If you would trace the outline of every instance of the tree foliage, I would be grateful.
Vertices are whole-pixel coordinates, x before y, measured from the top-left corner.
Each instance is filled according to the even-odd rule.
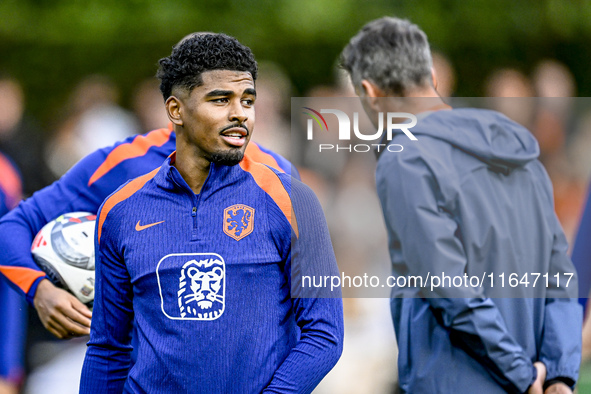
[[[581,96],[591,93],[591,77],[587,71],[589,56],[588,43],[591,36],[591,1],[583,0],[373,0],[212,0],[208,1],[166,0],[3,0],[0,5],[0,68],[21,80],[26,90],[30,110],[44,121],[51,120],[62,105],[73,85],[87,74],[100,73],[111,76],[127,95],[137,82],[155,74],[157,59],[169,54],[172,45],[192,31],[212,31],[229,33],[252,48],[258,59],[275,61],[285,68],[293,80],[298,95],[303,95],[314,85],[332,83],[334,67],[344,44],[369,20],[385,15],[394,15],[408,18],[423,27],[433,46],[448,55],[458,72],[458,96],[482,95],[482,81],[496,67],[512,66],[528,73],[536,62],[544,58],[557,58],[569,66],[575,74]]]

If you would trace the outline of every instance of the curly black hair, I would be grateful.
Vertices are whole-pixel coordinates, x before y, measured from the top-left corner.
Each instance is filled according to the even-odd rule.
[[[194,33],[187,36],[174,46],[171,55],[159,60],[159,68],[156,76],[161,80],[160,89],[166,101],[170,96],[174,87],[183,87],[190,91],[203,83],[201,76],[204,71],[219,70],[228,70],[249,72],[255,81],[257,76],[257,63],[250,49],[231,36],[213,33]]]

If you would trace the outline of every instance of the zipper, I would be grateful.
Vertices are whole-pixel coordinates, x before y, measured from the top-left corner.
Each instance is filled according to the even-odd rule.
[[[192,213],[191,213],[193,220],[193,227],[191,239],[193,241],[197,240],[197,200],[196,198],[194,202],[195,204],[192,208]]]
[[[211,176],[212,169],[211,168],[201,190],[201,193],[195,194],[191,189],[180,185],[177,181],[171,172],[170,177],[175,185],[180,189],[185,191],[190,198],[192,204],[191,215],[193,222],[191,234],[190,241],[194,241],[198,240],[198,230],[197,209],[199,205],[200,200],[204,190],[204,188]]]

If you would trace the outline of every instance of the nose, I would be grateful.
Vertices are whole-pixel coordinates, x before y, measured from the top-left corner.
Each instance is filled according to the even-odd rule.
[[[230,110],[229,121],[234,122],[242,124],[246,122],[248,118],[248,114],[239,99],[231,106]]]

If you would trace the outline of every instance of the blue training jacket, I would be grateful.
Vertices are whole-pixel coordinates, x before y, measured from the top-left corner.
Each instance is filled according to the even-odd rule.
[[[425,278],[429,275],[493,275],[496,298],[489,298],[490,286],[447,289],[394,288],[392,298],[391,308],[399,349],[399,384],[404,393],[524,393],[535,377],[533,362],[542,361],[547,367],[547,381],[557,378],[573,386],[577,380],[581,353],[582,310],[576,299],[576,274],[566,288],[566,273],[573,274],[575,269],[567,255],[567,242],[553,209],[552,185],[538,158],[538,144],[529,131],[497,112],[474,109],[455,109],[424,114],[411,132],[419,139],[411,142],[404,134],[395,134],[393,142],[404,146],[402,153],[383,152],[379,158],[376,176],[377,186],[389,235],[389,246],[394,276],[416,275]],[[548,288],[544,281],[537,283],[536,298],[528,298],[529,290],[523,281],[513,291],[500,289],[500,275],[504,274],[507,288],[510,273],[528,273],[549,274]],[[553,278],[554,273],[560,273],[560,288]],[[527,278],[533,284],[534,275]]]
[[[339,275],[320,205],[310,189],[300,182],[247,157],[237,166],[211,165],[208,176],[199,194],[195,195],[173,165],[174,153],[160,168],[127,183],[103,202],[97,218],[96,237],[97,262],[96,288],[91,335],[81,379],[81,393],[113,392],[230,393],[290,392],[309,393],[336,363],[342,350],[343,327],[341,298],[291,298],[292,253],[304,253],[307,264],[324,268],[326,274]],[[137,332],[137,358],[131,367],[130,333],[134,324]],[[300,250],[296,238],[305,234],[312,243]]]
[[[32,241],[39,230],[50,221],[65,213],[76,211],[85,211],[96,213],[103,200],[128,180],[145,174],[157,167],[175,150],[176,136],[170,124],[168,128],[158,129],[143,135],[132,136],[109,147],[97,150],[80,161],[59,180],[34,194],[0,220],[0,273],[7,277],[17,291],[25,295],[28,302],[32,304],[39,281],[46,277],[33,260],[30,251]],[[297,170],[284,158],[251,142],[247,147],[246,155],[257,161],[299,178]]]

